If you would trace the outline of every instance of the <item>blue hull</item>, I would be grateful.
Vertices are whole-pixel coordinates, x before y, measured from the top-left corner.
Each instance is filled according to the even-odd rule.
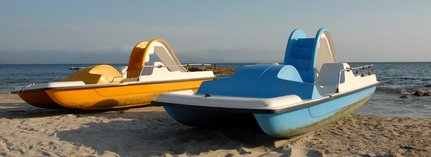
[[[375,86],[364,90],[319,104],[312,106],[288,112],[276,114],[253,114],[261,129],[268,135],[279,138],[289,138],[303,134],[320,128],[337,121],[349,115],[366,103],[375,91],[376,87]],[[202,110],[163,106],[169,115],[182,124],[194,126],[205,126],[226,123],[238,118],[240,116],[248,116],[252,114],[243,114],[218,111]]]
[[[289,112],[277,114],[254,114],[255,117],[261,129],[267,134],[274,137],[285,138],[289,138],[303,134],[320,128],[337,121],[351,114],[352,113],[364,104],[365,104],[375,91],[376,87],[372,87],[362,91],[346,96],[323,103],[313,106]]]
[[[176,120],[187,125],[205,125],[222,124],[234,120],[239,116],[252,116],[264,132],[270,136],[282,138],[291,138],[320,128],[337,121],[349,115],[367,102],[374,92],[379,83],[375,75],[370,72],[371,65],[351,68],[347,63],[338,63],[335,54],[332,39],[327,29],[321,28],[315,38],[307,38],[302,30],[295,30],[290,36],[285,55],[284,65],[251,65],[240,68],[232,77],[203,82],[196,94],[178,93],[163,94],[153,102],[164,106],[166,111]],[[364,71],[368,67],[368,76]],[[359,70],[363,73],[358,74]]]

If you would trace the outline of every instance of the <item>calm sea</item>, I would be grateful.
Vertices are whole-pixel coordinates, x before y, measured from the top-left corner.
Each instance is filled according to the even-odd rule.
[[[431,90],[427,85],[431,85],[431,62],[416,62],[412,63],[350,63],[351,67],[370,64],[373,64],[372,73],[377,74],[378,79],[381,83],[378,87],[376,92],[368,102],[353,114],[371,115],[389,117],[402,117],[425,118],[431,118],[431,96],[426,96],[418,97],[411,94],[419,89],[427,91]],[[44,83],[57,81],[75,72],[68,67],[81,67],[92,66],[89,64],[33,64],[18,65],[12,64],[10,65],[0,64],[0,93],[9,93],[17,86],[26,85],[32,83]],[[239,63],[215,63],[216,66],[236,69],[247,64]],[[399,98],[402,94],[407,94],[410,98]],[[114,67],[126,66],[126,64],[113,64]]]

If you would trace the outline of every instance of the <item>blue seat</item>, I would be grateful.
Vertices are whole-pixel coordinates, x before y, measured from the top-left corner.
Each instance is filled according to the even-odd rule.
[[[288,95],[297,95],[303,99],[311,99],[316,96],[314,84],[304,83],[296,68],[290,65],[256,65],[254,66],[245,66],[241,68],[230,78],[222,79],[211,81],[203,82],[197,93],[200,94],[221,95],[226,96],[253,97],[260,98],[269,98]]]

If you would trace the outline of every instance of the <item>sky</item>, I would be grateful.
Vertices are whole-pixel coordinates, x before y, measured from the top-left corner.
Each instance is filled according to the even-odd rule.
[[[290,33],[296,29],[301,29],[310,37],[314,37],[319,28],[327,28],[332,36],[337,57],[340,62],[431,62],[431,1],[427,0],[408,1],[402,0],[385,0],[373,1],[369,0],[353,1],[340,0],[318,1],[301,1],[281,0],[277,1],[235,0],[204,1],[200,0],[170,0],[148,1],[89,0],[60,1],[56,0],[20,1],[0,0],[0,64],[73,64],[77,63],[94,64],[127,63],[133,47],[141,41],[148,41],[158,38],[165,40],[171,47],[181,62],[186,63],[265,63],[282,62]]]

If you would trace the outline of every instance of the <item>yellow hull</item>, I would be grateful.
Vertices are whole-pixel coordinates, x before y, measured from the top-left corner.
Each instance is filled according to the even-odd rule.
[[[80,69],[69,76],[57,82],[52,82],[44,84],[23,86],[17,90],[12,92],[20,95],[23,100],[34,106],[46,108],[56,108],[67,107],[67,108],[91,110],[98,109],[108,109],[130,107],[145,105],[150,104],[152,100],[162,93],[183,90],[197,90],[203,81],[213,80],[214,76],[213,73],[203,72],[188,72],[178,60],[172,50],[166,42],[160,39],[155,39],[149,42],[144,41],[137,44],[133,50],[126,71],[122,68],[121,73],[116,69],[109,65],[96,65]],[[156,54],[161,62],[150,62],[149,54]],[[145,67],[145,63],[151,63],[149,66]],[[172,80],[168,82],[160,82],[163,80]]]
[[[34,92],[28,92],[20,93],[19,96],[27,103],[37,107],[48,108],[64,108],[64,107],[58,104],[49,97],[45,91],[38,91]]]
[[[160,83],[139,84],[125,85],[111,86],[88,88],[57,89],[45,90],[46,91],[22,93],[22,95],[26,94],[29,99],[27,100],[22,97],[25,101],[34,106],[48,108],[54,108],[50,106],[64,107],[76,109],[92,110],[103,109],[109,109],[131,107],[146,105],[149,105],[153,99],[157,98],[158,95],[163,93],[168,92],[193,89],[192,90],[196,91],[203,81],[213,80],[211,79],[206,79],[204,80],[198,80],[174,82]],[[46,95],[42,100],[40,95],[44,95],[46,92]]]

